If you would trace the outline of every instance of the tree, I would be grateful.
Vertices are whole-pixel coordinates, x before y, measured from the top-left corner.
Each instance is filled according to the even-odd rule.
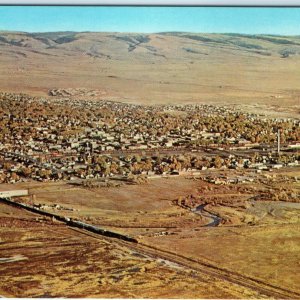
[[[10,176],[11,180],[15,181],[19,180],[19,176],[14,172],[11,173],[11,178]]]
[[[214,159],[214,160],[213,164],[215,168],[221,168],[223,164],[224,160],[223,162],[223,159],[218,156],[217,155]]]
[[[28,177],[32,174],[32,172],[31,168],[27,167],[25,167],[21,169],[20,174],[21,176]]]

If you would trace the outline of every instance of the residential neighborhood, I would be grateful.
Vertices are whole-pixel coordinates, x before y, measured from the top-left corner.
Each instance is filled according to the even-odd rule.
[[[1,93],[1,109],[0,122],[3,129],[0,135],[0,155],[1,161],[0,182],[11,183],[29,180],[48,181],[86,179],[94,179],[105,177],[136,175],[140,174],[149,176],[170,174],[171,175],[214,168],[221,169],[252,168],[258,171],[276,169],[286,166],[297,166],[299,159],[300,120],[292,119],[272,119],[248,113],[242,113],[231,108],[208,105],[168,105],[146,106],[122,103],[111,101],[79,100],[62,97],[38,98],[17,94]],[[278,154],[278,133],[280,137],[281,152]]]

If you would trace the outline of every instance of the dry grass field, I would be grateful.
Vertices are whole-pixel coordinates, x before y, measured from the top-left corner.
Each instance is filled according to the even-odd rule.
[[[34,214],[0,204],[0,247],[1,251],[0,264],[1,279],[0,288],[0,295],[6,297],[60,297],[137,298],[147,297],[156,298],[210,298],[239,298],[264,296],[254,291],[202,273],[192,271],[179,265],[163,260],[159,260],[145,254],[141,254],[128,246],[114,241],[97,236],[89,235],[79,230],[73,230],[48,218],[38,217]]]
[[[299,296],[300,288],[297,274],[299,273],[299,231],[300,203],[261,201],[254,202],[249,199],[256,194],[253,190],[258,191],[263,188],[263,184],[241,184],[226,186],[210,184],[199,179],[178,177],[166,179],[151,179],[148,184],[136,185],[124,185],[120,187],[87,189],[63,183],[44,184],[32,183],[17,184],[17,188],[29,188],[30,193],[37,195],[33,203],[49,205],[46,210],[76,219],[137,238],[142,248],[136,248],[137,253],[144,247],[157,248],[163,255],[178,254],[188,260],[190,268],[195,264],[200,264],[205,272],[207,263],[218,271],[217,282],[207,290],[206,279],[194,279],[183,266],[180,276],[169,266],[158,266],[157,259],[150,258],[146,261],[138,262],[139,258],[133,258],[132,253],[124,245],[110,239],[101,238],[97,240],[87,237],[50,219],[35,216],[20,210],[16,215],[12,209],[1,205],[2,213],[2,229],[1,236],[3,257],[18,255],[45,255],[44,264],[53,264],[48,275],[57,274],[56,279],[49,283],[46,275],[35,270],[30,276],[27,272],[27,278],[30,283],[36,277],[36,284],[29,283],[28,294],[18,291],[18,287],[26,278],[25,274],[27,269],[23,266],[24,277],[15,277],[16,288],[1,289],[9,295],[42,295],[48,288],[58,296],[135,297],[167,297],[234,298],[263,297],[264,293],[256,289],[240,291],[235,284],[218,282],[223,275],[234,271],[234,276],[246,276],[246,282],[254,279],[272,285],[272,289],[285,289]],[[208,203],[207,210],[228,220],[217,227],[204,227],[211,222],[210,216],[196,214],[190,210],[174,204],[174,200],[187,195],[199,196]],[[116,255],[104,271],[98,259],[103,260],[103,248],[114,247],[111,255]],[[129,269],[135,265],[140,266],[142,270],[151,270],[143,274],[128,275]],[[59,289],[53,288],[70,275],[77,289],[72,289],[68,281]],[[299,183],[286,182],[281,184],[281,188],[299,190]],[[10,278],[12,264],[7,264],[7,268],[1,269],[6,279]],[[82,278],[86,276],[93,282],[90,290]],[[23,197],[20,201],[33,204],[30,198]],[[286,172],[286,176],[294,176],[296,169]],[[67,265],[70,273],[66,276],[65,267],[66,260],[71,262]],[[123,279],[114,281],[114,271]],[[30,261],[33,270],[39,259]],[[50,207],[53,203],[61,206],[60,210]],[[14,264],[29,264],[28,259]],[[139,285],[138,281],[147,282],[147,289],[143,284]],[[8,251],[13,243],[15,252]],[[212,199],[223,199],[219,204]],[[10,186],[2,185],[1,189],[6,189]],[[99,285],[99,276],[104,278]],[[66,207],[74,211],[64,210]],[[60,250],[65,254],[61,257]],[[61,247],[55,247],[59,242]],[[178,294],[177,289],[183,289]],[[47,235],[47,242],[43,236]],[[167,282],[171,283],[166,287]]]

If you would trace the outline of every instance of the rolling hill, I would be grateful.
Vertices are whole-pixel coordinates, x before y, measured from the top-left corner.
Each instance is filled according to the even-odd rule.
[[[0,36],[0,87],[1,91],[22,92],[40,95],[47,95],[49,90],[57,88],[83,88],[101,91],[102,98],[128,102],[149,104],[164,103],[219,103],[266,104],[285,108],[292,107],[299,108],[300,100],[300,36],[250,35],[229,33],[225,34],[201,34],[181,32],[166,32],[149,34],[131,33],[61,32],[39,33],[11,32],[1,31]]]

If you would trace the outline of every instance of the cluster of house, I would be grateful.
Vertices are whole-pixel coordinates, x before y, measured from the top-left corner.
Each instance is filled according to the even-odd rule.
[[[14,182],[27,178],[42,180],[51,179],[55,180],[81,178],[94,178],[116,174],[126,175],[130,173],[161,174],[168,172],[181,172],[176,167],[168,168],[168,160],[162,161],[158,164],[155,160],[145,163],[126,158],[131,153],[137,153],[147,157],[147,150],[160,150],[192,152],[199,146],[216,147],[221,150],[225,148],[231,150],[258,147],[260,143],[249,140],[243,133],[228,127],[235,123],[235,119],[247,120],[246,126],[252,123],[258,124],[268,135],[267,128],[272,124],[284,124],[286,133],[295,139],[291,127],[299,131],[300,120],[267,120],[261,121],[258,116],[251,114],[244,114],[228,108],[209,105],[178,105],[146,106],[106,101],[67,99],[48,99],[32,98],[28,96],[15,96],[11,94],[1,94],[0,110],[0,123],[6,128],[0,135],[0,182]],[[195,169],[192,165],[182,169],[198,170],[208,167],[204,165]],[[257,169],[265,169],[265,162],[258,162]],[[289,164],[298,163],[295,156]],[[103,156],[101,164],[96,159]],[[237,166],[232,159],[231,167]],[[242,163],[243,167],[250,166],[246,163]],[[296,142],[289,147],[297,147]]]

